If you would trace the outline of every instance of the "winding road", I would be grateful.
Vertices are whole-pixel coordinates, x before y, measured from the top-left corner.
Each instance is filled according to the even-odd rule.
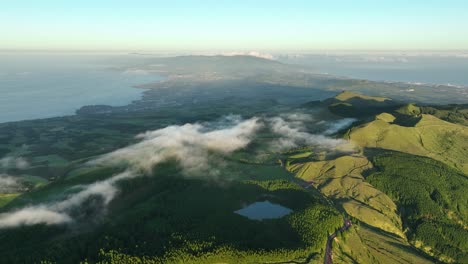
[[[327,240],[326,247],[324,262],[324,264],[332,264],[332,245],[333,241],[336,237],[338,234],[338,232],[343,232],[350,228],[352,224],[352,222],[348,219],[344,218],[343,226],[338,230],[329,236]],[[312,181],[306,181],[301,184],[300,184],[303,188],[307,189],[316,185],[316,182]]]
[[[332,243],[333,241],[336,237],[338,233],[339,232],[343,232],[347,230],[352,224],[350,220],[345,218],[344,221],[343,225],[340,229],[329,236],[326,245],[326,249],[325,253],[324,264],[332,264]]]

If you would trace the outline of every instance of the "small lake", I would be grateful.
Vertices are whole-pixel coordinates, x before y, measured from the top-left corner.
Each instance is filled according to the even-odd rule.
[[[234,212],[250,219],[255,220],[271,219],[280,218],[293,212],[292,210],[286,207],[266,201],[261,202],[257,202],[253,203],[248,206]]]

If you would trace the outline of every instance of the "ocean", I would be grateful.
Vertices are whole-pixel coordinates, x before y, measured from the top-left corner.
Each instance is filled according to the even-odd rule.
[[[379,81],[400,82],[449,85],[458,86],[468,86],[468,57],[465,53],[461,53],[463,56],[455,54],[448,55],[440,54],[420,56],[416,55],[368,54],[300,54],[296,55],[280,56],[280,60],[287,63],[298,64],[309,66],[314,72],[366,80]]]
[[[87,54],[72,54],[0,53],[0,122],[15,121],[69,115],[74,114],[76,110],[83,106],[101,104],[116,106],[126,105],[134,100],[141,98],[143,89],[134,88],[133,86],[161,80],[159,76],[145,74],[141,72],[126,72],[115,68],[128,57],[131,61],[131,55]]]

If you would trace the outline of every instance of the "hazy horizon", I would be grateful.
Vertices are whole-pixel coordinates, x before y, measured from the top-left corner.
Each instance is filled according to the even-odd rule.
[[[468,263],[468,44],[468,0],[379,0],[234,0],[133,0],[68,1],[60,0],[16,0],[3,2],[0,9],[0,222],[0,263],[169,263],[302,263],[306,264],[371,263],[399,264]]]

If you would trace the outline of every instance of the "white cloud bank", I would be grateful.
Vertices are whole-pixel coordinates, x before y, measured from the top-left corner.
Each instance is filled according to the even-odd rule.
[[[258,118],[242,120],[237,116],[230,116],[213,123],[176,125],[144,133],[137,136],[140,142],[107,154],[91,162],[91,165],[118,166],[123,164],[127,165],[127,170],[104,180],[82,186],[74,186],[73,189],[79,188],[79,191],[72,194],[60,201],[32,206],[6,213],[0,214],[0,228],[11,228],[24,225],[34,225],[39,224],[52,225],[70,223],[74,222],[73,213],[92,198],[98,198],[104,208],[119,194],[117,182],[151,174],[156,165],[169,160],[176,160],[181,166],[186,176],[201,175],[216,175],[217,172],[210,163],[213,154],[220,155],[225,155],[245,147],[251,142],[257,132],[262,126],[266,126],[280,137],[272,146],[277,150],[283,150],[306,145],[313,145],[320,149],[334,150],[338,149],[342,151],[352,149],[350,143],[342,139],[335,139],[322,134],[314,134],[307,132],[306,124],[318,124],[310,114],[298,113],[293,113],[271,118],[266,118],[262,121]],[[333,133],[348,125],[354,120],[344,119],[330,123],[326,123],[328,127],[327,133]],[[7,185],[15,185],[14,179],[4,176],[0,181]],[[17,160],[8,159],[5,163],[17,165]]]
[[[271,118],[269,120],[272,131],[281,136],[280,139],[275,141],[272,146],[274,151],[282,151],[302,146],[314,146],[320,149],[347,151],[353,151],[354,145],[350,142],[343,139],[337,139],[326,136],[336,132],[350,125],[350,124],[356,120],[347,118],[331,122],[318,122],[315,124],[326,123],[329,128],[322,134],[308,133],[305,124],[308,122],[315,122],[313,115],[301,113],[297,113]]]
[[[226,154],[245,147],[249,144],[258,129],[261,125],[258,119],[254,118],[243,121],[236,117],[229,117],[227,120],[230,126],[213,130],[207,130],[208,128],[201,124],[186,124],[182,126],[172,126],[138,135],[137,138],[142,139],[142,141],[136,144],[116,151],[108,154],[93,162],[96,164],[115,165],[126,163],[135,170],[141,170],[149,174],[153,167],[159,163],[173,159],[177,160],[181,165],[187,174],[195,172],[206,171],[208,167],[209,152],[214,152]]]
[[[100,197],[104,207],[113,200],[118,193],[117,182],[148,174],[152,171],[155,165],[174,158],[182,165],[184,172],[188,175],[194,172],[202,172],[209,169],[208,162],[210,152],[226,154],[245,147],[249,144],[257,129],[261,128],[261,124],[256,117],[243,121],[236,117],[230,117],[222,121],[225,127],[214,126],[218,129],[212,130],[208,127],[200,124],[188,124],[181,126],[172,126],[138,135],[141,142],[105,155],[93,162],[93,164],[116,165],[125,162],[128,166],[127,170],[108,179],[85,186],[79,186],[82,190],[69,196],[64,201],[28,207],[11,212],[0,214],[0,228],[10,228],[19,226],[40,224],[51,225],[69,223],[74,221],[70,214],[71,210],[80,206],[93,197]]]

